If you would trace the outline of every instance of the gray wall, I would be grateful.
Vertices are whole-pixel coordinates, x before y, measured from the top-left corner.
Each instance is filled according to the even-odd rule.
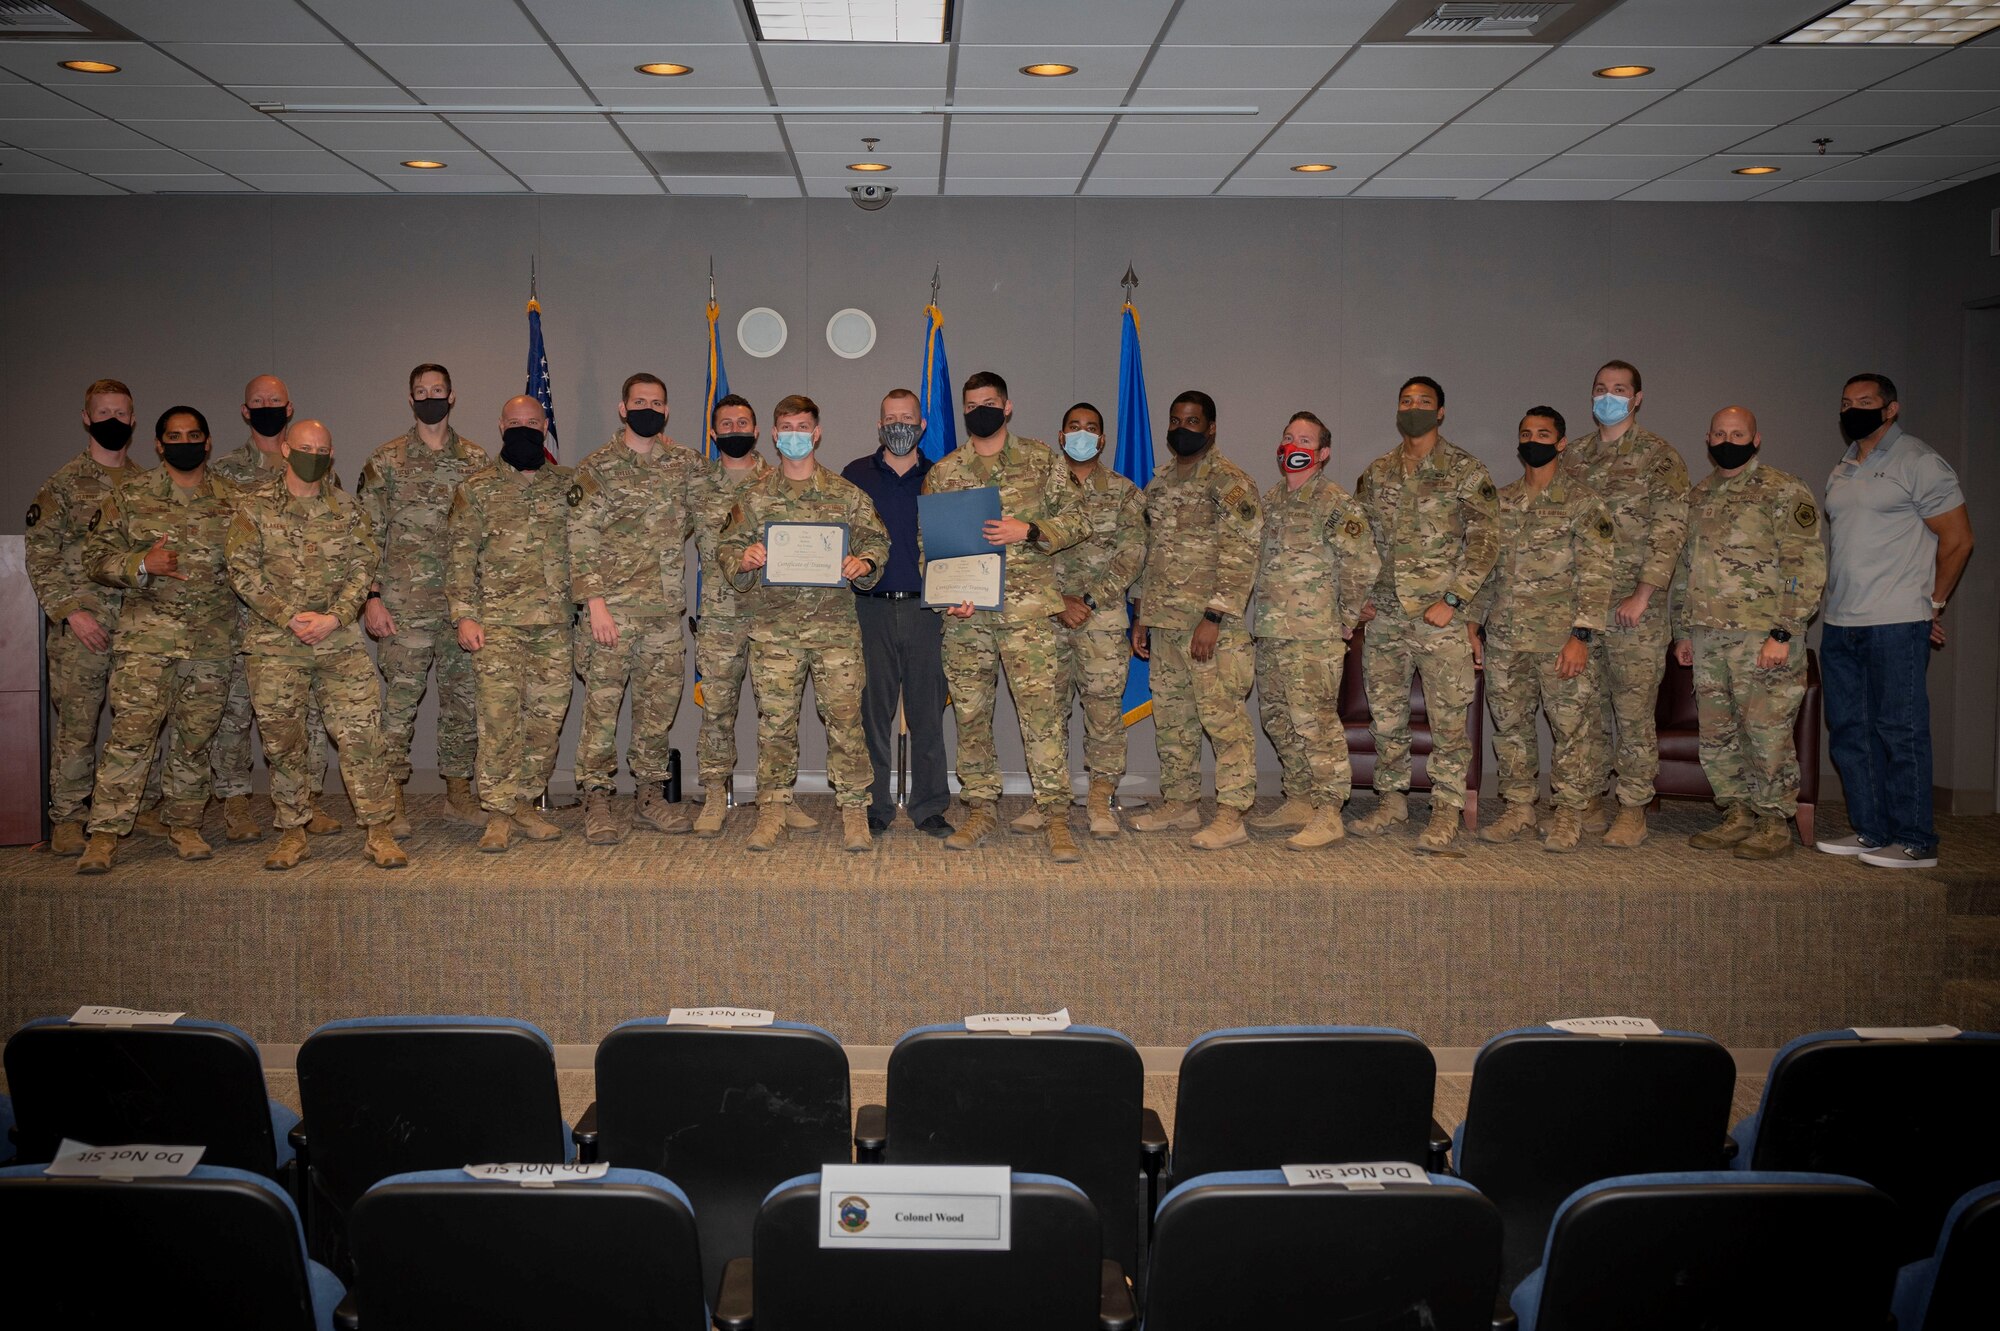
[[[1270,448],[1291,410],[1312,409],[1334,426],[1336,471],[1344,483],[1393,442],[1394,392],[1408,373],[1434,374],[1449,390],[1446,432],[1508,479],[1521,409],[1548,400],[1586,428],[1590,374],[1608,356],[1635,360],[1648,377],[1645,420],[1705,472],[1700,436],[1713,409],[1742,402],[1759,412],[1769,461],[1820,485],[1839,447],[1833,419],[1839,382],[1856,367],[1885,367],[1956,410],[1962,381],[1927,363],[1963,355],[1956,341],[1916,324],[1914,300],[1955,310],[1991,267],[1948,264],[1929,239],[1966,210],[1959,191],[1914,205],[1464,203],[1405,201],[903,199],[873,215],[839,201],[420,198],[374,199],[0,199],[0,353],[19,461],[0,481],[0,518],[14,525],[43,476],[84,442],[75,415],[84,383],[108,373],[134,386],[143,428],[173,400],[203,407],[226,445],[244,437],[233,408],[249,375],[269,370],[287,378],[299,413],[328,420],[350,485],[371,447],[405,428],[404,374],[421,359],[453,367],[461,430],[492,447],[499,403],[521,385],[527,269],[536,255],[565,457],[573,460],[609,437],[620,380],[639,367],[662,372],[681,411],[669,432],[698,437],[707,265],[713,255],[727,325],[753,304],[778,308],[792,328],[785,351],[761,362],[728,345],[732,385],[761,406],[803,389],[822,403],[829,465],[870,449],[879,395],[918,380],[922,306],[939,263],[953,372],[997,368],[1013,384],[1018,428],[1049,439],[1073,399],[1116,408],[1119,275],[1135,265],[1156,431],[1175,390],[1200,386],[1217,399],[1224,448],[1265,485],[1278,478]],[[1951,781],[1991,789],[1995,648],[1955,644],[1933,676],[1941,710],[1964,719],[1983,696],[1990,719],[1949,751]],[[881,335],[869,357],[847,362],[825,348],[825,320],[848,304],[873,313]],[[1156,773],[1148,724],[1133,729],[1132,773]],[[1963,445],[1912,403],[1912,425],[1962,457]],[[674,737],[690,755],[696,720],[688,705]],[[805,767],[824,751],[809,726]],[[417,761],[429,754],[427,702]]]

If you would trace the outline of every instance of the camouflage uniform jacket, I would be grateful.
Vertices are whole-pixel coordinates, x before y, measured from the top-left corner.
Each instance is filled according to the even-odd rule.
[[[1776,628],[1801,636],[1818,607],[1826,576],[1826,552],[1820,538],[1819,514],[1811,491],[1796,477],[1753,459],[1734,478],[1713,471],[1695,486],[1691,496],[1688,535],[1673,584],[1673,636],[1688,639],[1693,628],[1764,632]]]
[[[1175,461],[1156,470],[1144,493],[1148,542],[1139,621],[1152,628],[1191,630],[1208,611],[1239,619],[1244,615],[1255,583],[1261,526],[1259,495],[1246,473],[1211,445],[1185,477]]]
[[[1100,462],[1081,483],[1070,477],[1081,499],[1089,534],[1082,540],[1059,551],[1053,557],[1058,592],[1092,600],[1096,606],[1082,628],[1126,633],[1128,622],[1124,601],[1143,568],[1147,551],[1144,496],[1132,482]]]
[[[545,462],[540,468],[525,472],[500,462],[478,470],[459,486],[446,522],[449,544],[443,586],[452,624],[469,618],[480,624],[519,627],[569,625],[575,613],[570,591],[567,527],[569,492],[574,483],[573,469]]]
[[[85,543],[84,562],[92,577],[105,586],[125,589],[114,650],[139,652],[169,659],[217,660],[230,658],[238,650],[240,605],[227,577],[226,536],[240,492],[232,483],[208,473],[192,490],[177,485],[164,465],[123,486],[105,502],[97,528]],[[140,563],[159,538],[165,537],[186,580],[141,572]]]
[[[243,649],[247,654],[305,659],[334,655],[363,645],[358,619],[380,557],[359,504],[342,491],[324,483],[318,496],[295,497],[281,484],[242,498],[227,534],[229,581],[251,611]],[[314,647],[301,643],[288,627],[293,616],[308,611],[333,615],[342,625]]]
[[[25,518],[25,560],[32,587],[48,618],[59,623],[78,610],[90,612],[108,633],[117,627],[121,593],[92,581],[84,561],[84,543],[100,523],[99,510],[113,492],[147,474],[127,457],[122,468],[108,468],[94,459],[87,448],[52,474],[30,505]]]
[[[578,465],[570,492],[569,551],[573,599],[580,604],[601,596],[608,607],[634,617],[679,617],[686,611],[684,546],[695,529],[697,507],[704,491],[701,456],[660,436],[645,455],[628,448],[622,426],[608,444],[591,453]]]
[[[404,435],[382,444],[366,462],[354,495],[368,518],[372,538],[382,553],[374,578],[389,613],[413,623],[438,620],[447,615],[445,523],[459,485],[488,464],[487,453],[447,425],[442,449],[433,451],[421,440],[414,424]]]
[[[1634,422],[1617,442],[1605,444],[1597,430],[1570,442],[1559,465],[1560,474],[1579,482],[1597,495],[1614,527],[1616,550],[1612,595],[1616,598],[1629,594],[1641,581],[1663,591],[1669,588],[1686,535],[1689,479],[1684,460],[1670,444]]]
[[[741,559],[750,545],[763,542],[766,526],[772,522],[845,523],[848,527],[848,554],[871,562],[873,567],[852,585],[864,591],[878,582],[888,559],[889,539],[869,496],[862,490],[816,462],[813,474],[804,483],[787,480],[779,468],[768,468],[739,491],[718,546],[717,558],[753,612],[751,639],[810,649],[859,645],[859,632],[855,598],[847,585],[824,587],[762,587],[762,570],[741,570]]]
[[[1601,631],[1606,627],[1615,567],[1615,528],[1598,498],[1586,487],[1560,472],[1536,495],[1523,477],[1498,490],[1500,554],[1493,573],[1465,613],[1470,622],[1483,624],[1489,644],[1504,651],[1559,652],[1575,627]]]
[[[1372,597],[1379,605],[1398,604],[1405,615],[1417,616],[1449,591],[1469,604],[1489,576],[1498,555],[1496,491],[1486,466],[1443,437],[1408,476],[1403,469],[1403,449],[1400,445],[1373,461],[1357,481],[1354,494],[1364,507],[1383,564]]]
[[[264,454],[252,437],[236,450],[219,457],[212,457],[208,465],[208,472],[234,484],[240,491],[254,491],[281,480],[289,468],[282,453]]]
[[[1282,480],[1265,493],[1253,632],[1255,637],[1313,641],[1335,641],[1351,634],[1378,575],[1380,559],[1362,507],[1322,469],[1294,490]]]
[[[721,566],[718,555],[723,530],[744,488],[773,469],[760,455],[752,454],[756,466],[737,470],[724,469],[720,458],[708,461],[696,539],[696,548],[702,575],[698,614],[703,621],[734,624],[749,617],[752,595],[738,591],[729,572]]]
[[[1006,547],[1001,617],[1011,623],[1058,615],[1064,608],[1053,555],[1090,535],[1090,527],[1082,496],[1060,457],[1040,441],[1007,433],[1000,451],[989,458],[979,455],[969,440],[935,463],[926,475],[922,493],[933,494],[991,486],[999,488],[1001,515],[1037,525],[1039,540],[1020,541]]]

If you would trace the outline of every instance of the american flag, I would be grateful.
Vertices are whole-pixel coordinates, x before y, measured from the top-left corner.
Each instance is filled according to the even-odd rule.
[[[539,301],[531,296],[527,306],[529,338],[525,393],[537,399],[545,410],[547,421],[544,451],[551,462],[559,461],[559,448],[550,369],[544,342]]]

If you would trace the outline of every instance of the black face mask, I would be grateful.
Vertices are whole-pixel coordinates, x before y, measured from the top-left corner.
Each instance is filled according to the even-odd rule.
[[[86,429],[98,445],[110,451],[117,451],[126,447],[134,431],[133,424],[113,417],[90,422]]]
[[[543,431],[527,426],[507,427],[502,433],[501,459],[519,471],[532,471],[540,468],[546,459],[544,448],[545,435]]]
[[[289,419],[289,406],[262,406],[249,409],[248,417],[250,426],[257,435],[267,438],[275,437],[283,431]]]
[[[1209,444],[1211,437],[1207,432],[1180,428],[1173,428],[1168,431],[1167,442],[1170,449],[1179,457],[1191,457],[1198,453]]]
[[[750,453],[757,443],[759,436],[755,433],[739,433],[737,434],[719,434],[715,436],[715,444],[722,453],[731,458],[741,458]]]
[[[413,413],[419,421],[427,425],[435,425],[443,421],[452,409],[449,399],[433,398],[413,399],[412,406]]]
[[[1555,444],[1532,441],[1523,441],[1518,444],[1517,453],[1524,465],[1530,468],[1537,468],[1548,465],[1559,455]]]
[[[1732,471],[1745,465],[1749,462],[1756,451],[1757,445],[1749,443],[1729,443],[1717,444],[1711,443],[1706,447],[1711,460],[1719,469]]]
[[[1839,413],[1840,427],[1843,438],[1851,443],[1871,435],[1881,428],[1884,422],[1885,408],[1846,408]]]
[[[964,422],[969,438],[984,438],[999,434],[1006,426],[1006,415],[1002,406],[982,405],[967,410],[964,414]]]
[[[658,436],[665,427],[667,419],[665,413],[649,408],[637,408],[626,411],[625,422],[629,432],[641,438],[653,438]]]
[[[207,458],[207,442],[181,441],[161,444],[162,457],[166,465],[180,472],[189,473],[201,467]]]

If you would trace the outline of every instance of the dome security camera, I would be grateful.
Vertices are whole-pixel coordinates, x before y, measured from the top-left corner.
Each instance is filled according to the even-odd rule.
[[[883,184],[868,183],[848,186],[847,190],[854,204],[865,211],[878,211],[888,206],[896,192],[895,187]]]

